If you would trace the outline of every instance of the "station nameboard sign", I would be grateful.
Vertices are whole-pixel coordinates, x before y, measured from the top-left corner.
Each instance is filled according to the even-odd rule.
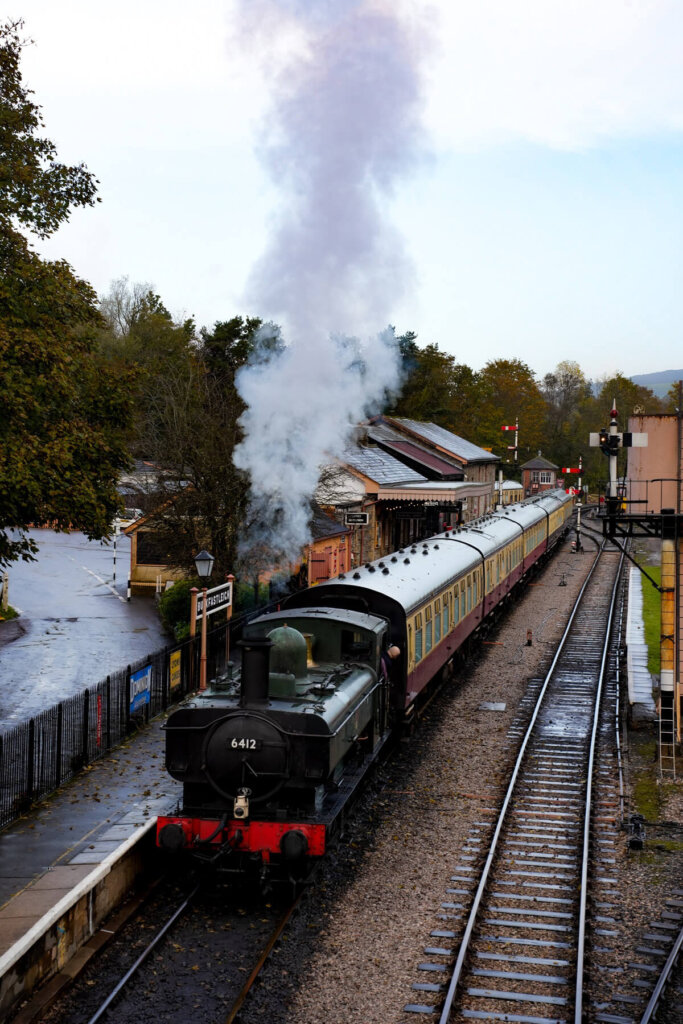
[[[145,704],[149,704],[151,696],[151,682],[152,666],[150,664],[130,675],[130,712],[133,713],[140,707]]]
[[[354,525],[367,526],[369,522],[369,513],[365,512],[345,512],[345,525]]]
[[[209,615],[228,607],[232,605],[232,582],[227,582],[207,591],[206,596],[207,610],[206,614]],[[196,610],[197,618],[202,618],[204,607],[204,596],[201,592],[197,594],[197,606]]]

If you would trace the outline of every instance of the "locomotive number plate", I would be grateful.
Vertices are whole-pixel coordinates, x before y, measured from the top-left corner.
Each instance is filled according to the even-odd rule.
[[[234,737],[230,742],[230,746],[232,749],[257,750],[261,748],[263,742],[259,739],[249,738],[244,737],[238,738]]]

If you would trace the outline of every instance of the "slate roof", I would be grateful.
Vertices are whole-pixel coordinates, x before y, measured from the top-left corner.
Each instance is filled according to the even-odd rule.
[[[317,504],[313,503],[312,508],[312,516],[310,522],[311,529],[314,540],[350,533],[350,528],[342,524],[323,511]]]
[[[538,456],[528,461],[520,467],[523,470],[527,469],[536,470],[557,470],[559,467],[543,457],[539,454]]]
[[[503,482],[502,489],[505,490],[522,490],[522,484],[518,482],[509,480]],[[499,481],[496,480],[494,485],[496,490],[500,489]]]
[[[418,467],[414,471],[419,472],[424,467],[426,471],[441,479],[462,479],[463,475],[462,465],[456,461],[452,460],[441,454],[420,445],[386,423],[380,421],[371,423],[368,428],[368,436],[375,441],[391,454],[395,454],[399,461],[410,464],[413,469],[416,462]]]
[[[499,458],[488,451],[431,422],[422,422],[400,417],[391,417],[386,419],[389,424],[396,424],[408,431],[442,448],[469,463],[484,462],[499,462]]]
[[[394,457],[376,446],[368,446],[350,443],[344,449],[341,457],[347,464],[371,479],[382,485],[393,485],[405,483],[417,483],[426,481],[425,477],[411,469]]]

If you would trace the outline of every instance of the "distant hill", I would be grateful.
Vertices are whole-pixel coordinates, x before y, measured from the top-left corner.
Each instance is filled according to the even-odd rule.
[[[672,383],[683,379],[683,369],[677,370],[669,370],[646,374],[634,375],[630,378],[636,385],[643,386],[652,390],[654,394],[660,397],[665,397]]]

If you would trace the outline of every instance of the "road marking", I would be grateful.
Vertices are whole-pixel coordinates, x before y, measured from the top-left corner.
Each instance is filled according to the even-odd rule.
[[[91,575],[110,591],[113,595],[123,603],[126,604],[126,599],[117,593],[116,589],[112,585],[86,566],[81,566],[83,570]]]

